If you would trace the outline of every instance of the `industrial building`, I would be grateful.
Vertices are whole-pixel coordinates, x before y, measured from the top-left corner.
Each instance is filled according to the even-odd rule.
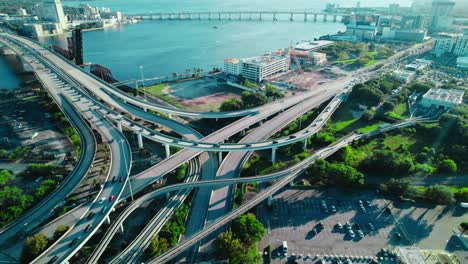
[[[288,70],[289,64],[289,58],[281,56],[271,55],[263,55],[265,56],[254,57],[250,58],[242,59],[241,74],[246,78],[252,81],[256,82],[260,82],[267,77],[274,74],[284,71]]]
[[[309,63],[315,65],[321,65],[327,62],[327,57],[325,53],[321,53],[316,51],[322,48],[333,44],[333,41],[321,40],[316,41],[306,41],[296,44],[293,49],[291,47],[290,55],[296,58],[302,64]]]
[[[224,67],[223,71],[227,74],[236,75],[236,76],[241,74],[241,68],[242,64],[240,60],[239,59],[231,58],[227,58],[225,59],[224,60]]]
[[[432,88],[422,96],[421,105],[428,108],[431,107],[435,107],[443,109],[447,109],[452,108],[463,102],[464,90],[448,89],[436,88]]]

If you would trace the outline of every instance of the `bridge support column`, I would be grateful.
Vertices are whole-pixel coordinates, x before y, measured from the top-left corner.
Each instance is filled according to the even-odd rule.
[[[218,13],[218,20],[221,20],[221,13]]]
[[[106,222],[109,226],[111,224],[109,215],[107,215],[105,219],[106,219]]]
[[[139,149],[143,149],[143,139],[141,134],[137,134],[138,140]]]
[[[276,153],[277,147],[273,147],[275,148],[272,148],[272,152],[271,159],[272,164],[274,164],[276,161]]]
[[[277,21],[276,12],[274,12],[273,15],[273,21]]]
[[[168,118],[171,119],[172,119],[172,114],[170,113],[168,113]]]
[[[290,21],[293,21],[293,13],[291,11],[290,16]]]
[[[270,195],[269,197],[268,195],[267,204],[269,206],[273,205],[272,204],[272,195]]]
[[[303,146],[303,150],[307,150],[307,140],[308,142],[307,137],[305,140],[304,138]]]
[[[249,20],[252,20],[252,13],[249,13]]]
[[[119,122],[117,122],[117,126],[118,130],[122,133],[122,124]]]
[[[337,15],[333,15],[333,22],[337,22]]]
[[[188,18],[190,20],[192,20],[192,13],[189,13]]]
[[[242,13],[240,11],[239,14],[238,20],[242,20]]]
[[[121,222],[120,227],[120,231],[123,235],[124,231],[123,222],[122,224]]]
[[[170,152],[170,146],[168,144],[164,144],[166,154],[166,158],[167,158],[171,155]]]
[[[172,20],[172,14],[169,14],[168,19],[171,20]]]
[[[231,20],[231,13],[228,13],[228,20]]]
[[[164,19],[162,18],[162,14],[159,14],[159,20],[160,20]]]
[[[263,120],[259,121],[259,126],[262,126],[263,124]]]
[[[305,13],[304,14],[304,22],[307,22],[307,15],[309,14]]]
[[[313,18],[314,22],[317,22],[317,16],[319,15],[315,14],[314,15],[314,20]]]
[[[182,14],[180,13],[178,13],[178,19],[181,20],[182,20]]]
[[[223,160],[223,156],[221,151],[219,151],[218,154],[218,160],[220,166]]]
[[[208,16],[208,20],[211,20],[211,13],[209,11]]]
[[[327,14],[324,14],[323,17],[323,22],[327,22]]]
[[[170,198],[170,192],[167,192],[166,195],[166,200],[169,200]]]
[[[288,184],[291,188],[294,184],[292,179]]]
[[[259,19],[261,22],[262,18],[262,13],[260,11],[259,15]]]
[[[198,20],[201,20],[201,15],[202,14],[198,13]]]
[[[241,130],[241,134],[240,132],[241,136],[245,136],[245,129]]]

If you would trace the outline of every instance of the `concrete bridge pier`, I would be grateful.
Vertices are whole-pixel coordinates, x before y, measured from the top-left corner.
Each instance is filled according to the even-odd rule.
[[[276,153],[277,147],[273,147],[272,150],[271,161],[273,165],[276,161]]]
[[[229,11],[228,16],[228,20],[231,20],[231,13]]]
[[[144,111],[147,112],[147,108],[143,108]]]
[[[304,22],[307,22],[308,16],[307,18],[308,14],[306,13],[304,13]]]
[[[183,18],[181,13],[178,13],[178,20],[182,20],[182,18]]]
[[[273,21],[277,21],[276,12],[274,12],[273,15]]]
[[[223,160],[223,156],[221,151],[219,151],[218,154],[218,160],[220,166]]]
[[[238,19],[239,21],[242,20],[242,14],[243,13],[239,12],[239,15]]]
[[[249,16],[249,20],[252,20],[252,13],[250,13]]]
[[[208,20],[211,20],[211,12],[209,12],[208,15]]]
[[[295,20],[293,18],[294,15],[291,11],[290,16],[290,21],[291,21]]]
[[[319,15],[315,14],[314,15],[314,20],[313,18],[314,22],[317,22],[317,16]]]
[[[173,17],[172,14],[169,14],[168,19],[171,20],[172,20]]]
[[[122,126],[121,122],[117,122],[117,126],[118,130],[122,133]]]
[[[303,150],[307,150],[307,143],[308,139],[306,139],[308,138],[304,139],[303,146]]]
[[[198,20],[201,20],[201,15],[202,14],[198,13]]]
[[[245,136],[245,129],[241,130],[240,134],[241,136]]]
[[[124,231],[123,222],[122,224],[121,222],[120,227],[120,231],[123,235]]]
[[[170,192],[167,192],[166,195],[166,200],[169,200],[170,198]]]
[[[144,148],[143,143],[143,139],[141,134],[137,134],[138,139],[138,143],[139,149],[143,149]]]
[[[111,224],[109,215],[107,215],[105,219],[106,219],[106,222],[109,226]]]
[[[259,21],[263,20],[262,19],[262,13],[260,11],[259,16]]]
[[[337,15],[333,15],[333,22],[337,22]]]
[[[323,22],[327,22],[327,14],[324,14],[323,17]]]
[[[170,113],[168,113],[168,118],[171,119],[172,119],[172,114]]]
[[[267,200],[267,205],[270,206],[272,205],[272,195],[270,195]]]
[[[288,183],[288,184],[291,188],[294,184],[293,180],[292,180]]]
[[[164,144],[166,154],[166,158],[170,157],[171,153],[170,155],[170,146],[168,144]]]
[[[218,13],[218,20],[221,20],[221,13]]]
[[[191,20],[192,20],[192,13],[189,13],[188,15],[188,19]]]
[[[162,14],[159,14],[159,20],[160,20],[164,19],[162,18]]]

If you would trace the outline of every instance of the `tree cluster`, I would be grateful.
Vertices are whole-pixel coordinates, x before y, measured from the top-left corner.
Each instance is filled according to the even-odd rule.
[[[354,168],[348,165],[341,163],[330,163],[324,160],[320,159],[315,162],[316,163],[311,164],[307,170],[307,175],[311,175],[310,181],[313,182],[319,180],[321,183],[335,186],[350,187],[363,185],[365,179],[364,174],[358,171]]]
[[[261,240],[265,233],[265,229],[261,222],[256,219],[255,215],[248,213],[250,214],[243,215],[234,220],[230,231],[221,233],[216,239],[215,243],[218,255],[224,259],[229,259],[230,263],[257,263],[260,258],[256,249],[255,243]]]

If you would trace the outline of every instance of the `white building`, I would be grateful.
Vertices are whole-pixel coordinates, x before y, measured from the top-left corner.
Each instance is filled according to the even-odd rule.
[[[244,59],[242,60],[241,73],[244,77],[252,81],[256,82],[260,82],[267,77],[274,74],[287,70],[289,66],[289,59],[283,56],[269,55],[262,56]]]
[[[392,73],[396,76],[402,81],[407,83],[408,82],[412,80],[416,74],[414,71],[404,70],[398,69],[400,70],[396,70]]]
[[[436,107],[445,109],[452,108],[459,104],[463,102],[464,90],[449,89],[433,88],[427,92],[423,96],[421,102],[422,106],[427,107]]]
[[[223,71],[227,74],[236,75],[236,76],[241,74],[241,68],[242,64],[240,60],[239,59],[231,58],[227,58],[225,59],[224,60],[224,67]]]
[[[63,27],[62,29],[58,23],[49,22],[45,22],[47,23],[40,23],[24,24],[23,26],[25,31],[29,34],[34,37],[41,37],[55,35],[59,34],[63,34],[64,32]]]
[[[432,63],[432,61],[428,60],[420,59],[416,59],[411,63],[405,66],[405,69],[410,70],[416,71],[419,70],[423,70],[430,66]]]
[[[23,8],[19,8],[17,11],[17,15],[20,16],[26,16],[28,15],[26,10]]]
[[[345,34],[350,36],[354,36],[361,40],[372,40],[375,36],[377,32],[377,28],[375,26],[371,25],[364,25],[348,24],[346,27],[346,32]]]
[[[458,57],[456,63],[457,63],[457,67],[464,69],[468,69],[468,57]]]
[[[315,52],[311,52],[310,54],[309,52],[309,56],[311,56],[313,64],[316,65],[322,65],[326,63],[327,61],[327,57],[326,53]]]
[[[436,37],[434,46],[432,52],[434,54],[438,57],[446,53],[451,53],[453,50],[457,42],[458,38],[464,36],[461,34],[457,34],[441,33]]]
[[[62,5],[61,0],[43,0],[42,5],[42,18],[51,22],[53,22],[58,23],[61,28],[67,28],[67,20],[64,13]]]
[[[453,53],[458,56],[468,56],[468,35],[464,35],[458,37],[454,47]]]

